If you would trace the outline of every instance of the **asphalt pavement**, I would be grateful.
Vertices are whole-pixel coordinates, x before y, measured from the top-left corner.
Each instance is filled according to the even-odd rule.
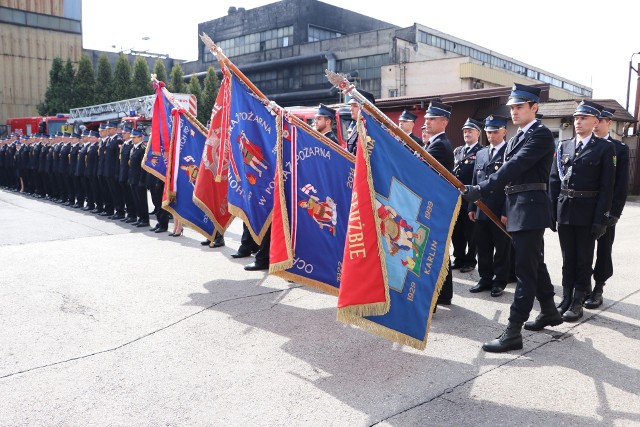
[[[481,344],[499,335],[506,324],[515,284],[509,284],[503,296],[494,299],[487,293],[471,294],[468,289],[478,281],[477,272],[455,273],[453,306],[438,308],[432,323],[427,346],[424,352],[396,344],[357,328],[336,321],[336,297],[260,272],[246,272],[242,266],[252,260],[229,257],[238,248],[242,225],[236,219],[225,236],[227,246],[216,250],[199,244],[203,239],[192,229],[175,238],[17,193],[0,190],[0,426],[515,426],[640,426],[640,263],[637,256],[640,237],[640,202],[632,199],[627,204],[617,228],[614,255],[615,273],[605,286],[603,307],[586,311],[582,320],[537,332],[524,331],[524,350],[500,354],[483,353]],[[561,292],[561,257],[557,234],[547,231],[546,260],[557,294]]]

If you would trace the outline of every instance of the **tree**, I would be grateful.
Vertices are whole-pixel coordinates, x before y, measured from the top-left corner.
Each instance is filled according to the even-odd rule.
[[[94,99],[95,75],[91,61],[87,56],[83,54],[80,59],[77,72],[74,79],[74,95],[71,109],[75,108],[93,105]]]
[[[166,85],[167,81],[167,74],[166,69],[164,63],[162,59],[158,58],[155,63],[154,65],[153,72],[156,76],[156,79],[165,83]]]
[[[99,58],[94,92],[95,96],[94,99],[95,103],[100,104],[106,103],[112,101],[112,70],[111,65],[106,54],[104,52]]]
[[[68,58],[63,69],[61,76],[61,92],[60,107],[59,105],[60,110],[59,113],[68,113],[73,104],[73,99],[75,91],[74,84],[75,70],[72,62],[70,58]]]
[[[138,56],[135,61],[134,65],[131,96],[134,98],[153,94],[153,87],[150,78],[150,74],[147,62],[142,56]]]
[[[38,105],[37,109],[39,114],[44,116],[56,114],[60,109],[61,92],[62,88],[63,61],[60,57],[56,57],[53,61],[49,74],[49,83],[45,93],[44,101]]]
[[[204,115],[205,119],[200,121],[204,124],[208,124],[218,93],[219,87],[219,82],[216,71],[213,66],[209,66],[204,81],[204,89],[202,97],[202,107],[198,106],[199,117],[201,110]]]
[[[117,101],[131,98],[132,89],[131,68],[130,64],[126,56],[122,53],[120,53],[116,63],[113,82],[113,96],[111,97],[111,101]]]
[[[188,89],[188,93],[192,94],[196,96],[197,106],[197,118],[199,122],[205,125],[208,118],[203,109],[202,100],[202,88],[199,80],[197,76],[193,75],[190,78]]]
[[[170,82],[168,85],[168,90],[173,93],[186,93],[186,85],[184,82],[184,74],[182,69],[179,64],[175,64],[172,69],[171,74]]]

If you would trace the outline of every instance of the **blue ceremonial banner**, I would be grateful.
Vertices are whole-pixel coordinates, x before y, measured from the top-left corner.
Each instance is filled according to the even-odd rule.
[[[168,162],[168,153],[172,131],[172,117],[171,112],[174,106],[167,97],[168,92],[164,87],[164,82],[158,82],[154,84],[156,92],[156,96],[153,108],[152,125],[152,129],[142,166],[147,171],[165,182]]]
[[[193,194],[208,131],[194,119],[190,117],[181,109],[173,109],[173,130],[169,152],[169,161],[163,199],[163,208],[171,212],[183,222],[209,239],[213,240],[215,232],[214,223],[201,208],[196,205],[193,200]]]
[[[323,290],[334,295],[338,294],[353,182],[354,164],[353,156],[331,141],[322,141],[302,128],[287,122],[283,126],[283,136],[279,145],[278,176],[282,176],[277,187],[280,191],[275,195],[280,199],[274,205],[270,263],[270,273]],[[284,236],[276,236],[279,229],[284,230]],[[276,226],[276,222],[282,222],[282,228]]]
[[[232,74],[231,93],[230,138],[231,155],[229,160],[230,164],[228,179],[228,196],[229,212],[243,219],[255,241],[260,243],[271,223],[271,216],[273,208],[275,167],[276,163],[276,143],[281,125],[281,119],[273,115],[265,106],[236,76]]]
[[[395,341],[421,349],[425,347],[433,308],[448,270],[450,238],[460,204],[460,191],[403,146],[395,135],[381,125],[376,119],[362,111],[358,129],[360,137],[358,149],[367,165],[367,177],[360,177],[360,156],[356,168],[354,196],[347,239],[351,248],[345,250],[345,262],[339,300],[339,319],[359,326]],[[358,300],[368,295],[356,295],[360,284],[378,280],[383,285],[389,307],[385,315],[367,315],[366,310],[349,313],[349,307],[340,300],[351,297],[350,305],[357,306]],[[354,253],[351,247],[357,235],[363,243],[362,247],[369,247],[372,238],[378,250],[371,253]],[[368,271],[383,271],[381,276],[362,277]],[[366,234],[366,226],[375,220],[376,227]],[[364,205],[364,197],[371,201],[366,203],[368,212],[363,212]],[[348,294],[352,287],[355,293]]]

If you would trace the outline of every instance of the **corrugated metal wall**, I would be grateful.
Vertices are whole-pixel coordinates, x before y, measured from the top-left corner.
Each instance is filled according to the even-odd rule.
[[[8,117],[34,116],[37,112],[36,107],[43,99],[48,83],[49,73],[54,57],[61,57],[65,62],[68,57],[76,64],[80,57],[82,50],[82,39],[81,35],[17,26],[18,25],[0,24],[0,31],[0,87],[0,123],[4,123]],[[62,1],[19,1],[15,0],[8,2],[29,6],[33,5],[35,10],[47,5],[62,8]]]
[[[2,0],[2,6],[10,8],[23,10],[31,12],[62,17],[64,12],[64,0]]]

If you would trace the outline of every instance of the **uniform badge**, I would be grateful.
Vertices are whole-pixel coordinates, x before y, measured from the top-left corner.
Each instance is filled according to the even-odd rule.
[[[469,160],[467,159],[465,159],[464,163],[467,164],[469,163]]]
[[[496,164],[494,167],[494,170],[498,171],[496,170],[498,170],[500,166]]]
[[[567,165],[570,161],[571,160],[569,155],[567,154],[563,154],[561,158],[561,162],[563,165]]]

